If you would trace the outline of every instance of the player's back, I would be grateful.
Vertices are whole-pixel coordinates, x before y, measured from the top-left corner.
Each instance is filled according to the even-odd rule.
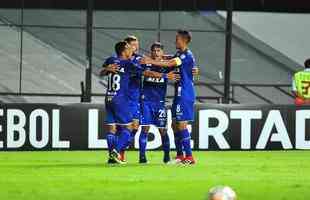
[[[194,101],[195,99],[195,94],[193,78],[192,70],[195,66],[196,65],[194,56],[193,56],[192,52],[188,49],[183,52],[179,51],[177,52],[175,57],[179,57],[181,59],[182,63],[176,70],[180,75],[180,81],[178,81],[175,85],[175,92],[176,92],[175,96],[176,98],[180,98],[185,100]]]
[[[131,73],[129,81],[128,90],[129,98],[130,100],[138,102],[140,98],[141,88],[141,73],[133,73],[135,72]],[[131,60],[134,70],[132,71],[142,71],[142,68],[139,62],[142,57],[142,56],[138,54],[134,54]]]
[[[128,85],[130,77],[130,70],[132,66],[131,67],[132,64],[130,60],[125,60],[115,57],[111,57],[107,59],[105,63],[106,65],[111,64],[117,64],[119,67],[117,73],[108,73],[108,84],[107,88],[106,97],[110,100],[122,99],[127,97],[128,89]]]

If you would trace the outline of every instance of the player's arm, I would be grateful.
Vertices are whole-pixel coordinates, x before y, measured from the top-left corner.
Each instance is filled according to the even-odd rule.
[[[199,66],[196,66],[192,68],[192,72],[193,76],[199,76],[200,72],[199,68],[197,67]]]
[[[143,57],[140,61],[141,64],[151,64],[155,66],[166,67],[173,67],[180,66],[182,64],[182,60],[178,57],[172,59],[166,60],[161,61],[155,60],[149,57]]]
[[[145,77],[158,78],[162,78],[163,76],[163,74],[161,73],[149,70],[147,70],[143,72],[143,74]]]
[[[118,71],[119,67],[117,64],[105,64],[102,66],[102,70],[100,72],[100,76],[106,76],[108,73],[112,72],[110,73],[116,73]]]
[[[180,75],[178,74],[176,74],[172,71],[168,73],[161,73],[149,70],[147,70],[143,72],[143,74],[145,77],[158,78],[167,78],[168,80],[172,80],[176,81],[180,79]]]
[[[296,83],[294,77],[292,79],[292,92],[295,97],[298,97],[299,96],[297,90]]]
[[[193,68],[192,69],[192,75],[198,77],[200,73],[200,71],[198,65],[197,66],[196,61],[193,55],[191,56],[191,60],[190,60],[192,64]]]

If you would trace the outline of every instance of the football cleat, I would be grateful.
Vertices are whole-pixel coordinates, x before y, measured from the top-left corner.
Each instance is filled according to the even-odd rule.
[[[191,165],[195,164],[196,163],[193,157],[191,156],[187,156],[183,159],[182,164]]]
[[[110,157],[107,162],[109,164],[116,164],[117,163],[114,159]]]
[[[182,163],[183,159],[184,161],[184,156],[182,155],[178,155],[180,156],[176,156],[175,159],[175,163],[177,164]]]
[[[147,164],[148,162],[146,158],[147,157],[142,157],[139,159],[139,163],[142,164]]]
[[[110,158],[114,160],[116,163],[121,164],[125,164],[127,163],[122,160],[121,159],[121,155],[115,150],[114,149],[111,153],[111,157]]]
[[[163,159],[164,164],[165,163],[169,163],[170,161],[171,160],[169,155],[165,155]]]
[[[184,158],[184,156],[182,155],[180,156],[176,156],[175,159],[172,160],[166,163],[167,164],[182,164],[182,162]]]

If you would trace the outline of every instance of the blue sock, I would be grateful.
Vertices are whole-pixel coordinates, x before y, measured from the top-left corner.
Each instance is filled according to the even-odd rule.
[[[134,129],[131,131],[131,133],[130,140],[128,145],[129,147],[131,143],[132,144],[134,142],[135,136],[138,130]]]
[[[167,133],[166,133],[162,135],[161,136],[162,142],[162,146],[165,156],[168,155],[169,155],[170,149],[170,141],[169,137]]]
[[[192,151],[190,142],[191,138],[190,134],[188,130],[189,129],[185,129],[177,133],[180,135],[181,135],[181,142],[186,155],[187,156],[192,156]]]
[[[130,130],[126,128],[122,128],[118,130],[119,134],[117,143],[115,148],[117,152],[119,152],[127,148],[129,140],[130,140]]]
[[[176,148],[177,156],[183,156],[183,152],[181,138],[181,134],[180,136],[179,132],[175,132],[177,133],[174,133],[175,140],[175,144]]]
[[[106,136],[108,148],[109,153],[111,153],[114,148],[115,148],[116,136],[114,133],[110,132],[108,132]]]
[[[143,131],[141,131],[139,139],[139,148],[140,158],[146,157],[145,156],[146,149],[147,143],[147,133]]]

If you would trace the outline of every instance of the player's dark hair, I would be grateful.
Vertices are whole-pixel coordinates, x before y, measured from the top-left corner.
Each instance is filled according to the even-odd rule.
[[[305,68],[310,68],[310,59],[307,59],[304,63]]]
[[[179,35],[187,40],[187,43],[190,43],[192,38],[192,36],[191,32],[190,32],[186,30],[178,30],[177,33]]]
[[[127,42],[123,41],[116,43],[115,46],[115,52],[119,57],[122,53],[122,52],[128,48],[128,46]]]
[[[130,43],[133,41],[137,41],[139,39],[135,36],[131,35],[129,36],[127,36],[124,40],[125,42]]]
[[[155,48],[159,48],[163,50],[164,48],[164,46],[159,42],[154,42],[151,46],[151,50],[152,52]]]

